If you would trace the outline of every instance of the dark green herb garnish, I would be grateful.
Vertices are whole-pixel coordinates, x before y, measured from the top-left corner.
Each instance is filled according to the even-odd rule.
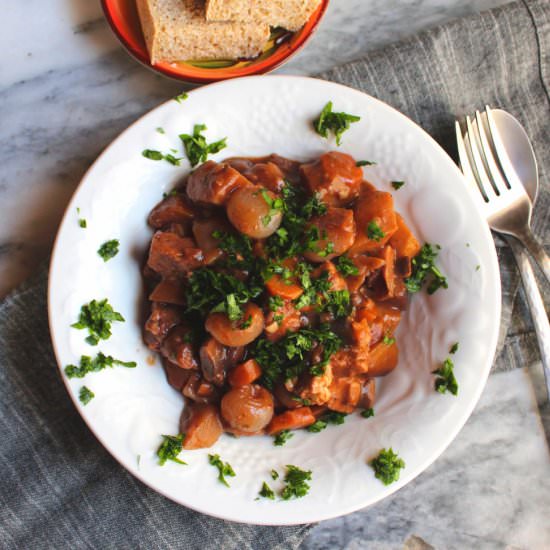
[[[270,310],[274,312],[275,312],[284,305],[283,299],[279,296],[271,296],[268,301],[268,305]]]
[[[389,346],[394,344],[396,340],[395,339],[394,337],[388,336],[386,333],[383,338],[383,342],[384,344]]]
[[[282,212],[284,207],[284,203],[283,199],[279,197],[271,198],[268,192],[264,188],[260,192],[262,197],[270,209],[267,215],[262,218],[262,222],[264,226],[268,226],[274,216]]]
[[[341,145],[342,134],[350,128],[350,124],[359,121],[361,117],[342,112],[333,112],[332,109],[333,105],[331,100],[325,106],[318,117],[313,124],[315,131],[324,138],[328,138],[329,131],[333,132],[335,136],[337,145]]]
[[[360,413],[363,418],[369,418],[374,416],[374,409],[372,408],[367,408],[369,409],[365,409]]]
[[[81,356],[79,365],[67,365],[64,370],[66,374],[69,378],[82,378],[92,372],[98,372],[108,367],[121,366],[128,368],[134,368],[138,365],[134,362],[126,362],[118,360],[109,355],[105,355],[100,351],[94,359],[88,356]]]
[[[377,242],[381,241],[381,239],[385,237],[385,234],[378,223],[372,219],[367,226],[367,234],[368,238]]]
[[[421,249],[418,255],[413,258],[412,263],[412,273],[410,277],[405,280],[405,284],[408,291],[412,293],[420,291],[424,284],[428,281],[427,294],[432,294],[440,288],[448,288],[448,284],[446,278],[435,264],[440,249],[439,245],[433,245],[426,243]]]
[[[396,190],[398,190],[405,185],[405,182],[403,181],[392,181],[391,183],[392,187]]]
[[[454,354],[458,351],[459,347],[459,343],[457,342],[455,342],[450,348],[449,352],[450,354]]]
[[[161,134],[165,134],[165,130],[161,127],[157,127],[156,130],[157,133]]]
[[[181,103],[188,98],[188,93],[186,92],[182,92],[182,93],[174,97],[174,100],[179,103]]]
[[[370,461],[369,464],[374,470],[376,478],[380,479],[386,486],[398,480],[400,476],[400,470],[405,467],[405,462],[391,449],[382,449],[377,457]]]
[[[289,430],[284,430],[280,432],[274,437],[273,445],[276,446],[284,446],[288,440],[292,438],[295,435]]]
[[[324,368],[332,355],[340,348],[342,341],[335,333],[331,331],[329,325],[322,325],[317,329],[303,329],[293,333],[289,333],[283,338],[274,343],[262,338],[257,340],[251,351],[251,357],[255,358],[262,368],[263,374],[260,382],[270,390],[277,381],[290,379],[304,372],[308,367],[314,371],[314,375],[319,375],[324,372]],[[316,345],[320,345],[323,349],[320,362],[314,365],[309,364],[309,353]]]
[[[376,165],[376,162],[365,160],[360,160],[356,162],[356,166],[359,167],[367,166]]]
[[[208,144],[205,137],[201,133],[208,128],[202,124],[196,124],[192,135],[186,134],[182,134],[179,136],[182,141],[189,160],[192,167],[206,161],[209,155],[217,153],[227,146],[226,142],[227,138]]]
[[[307,431],[314,433],[318,433],[326,428],[330,424],[340,425],[345,422],[346,414],[332,411],[323,415],[313,424],[307,427]]]
[[[282,491],[281,496],[283,500],[288,500],[292,498],[300,498],[305,496],[309,491],[310,485],[306,482],[312,480],[312,472],[303,470],[297,466],[287,465],[286,468],[286,472],[284,480],[285,482],[285,486]]]
[[[146,149],[142,151],[142,156],[151,160],[156,161],[165,160],[171,164],[175,166],[179,166],[181,162],[182,158],[177,158],[171,153],[166,154],[156,150]]]
[[[105,262],[114,257],[118,254],[119,250],[119,240],[114,239],[104,242],[100,247],[97,252],[102,258]]]
[[[335,263],[338,270],[344,277],[359,275],[359,270],[352,260],[345,255],[341,255],[343,256],[338,257]]]
[[[273,480],[277,480],[279,477],[279,475],[277,471],[273,469],[271,471],[271,477]]]
[[[88,329],[89,335],[85,341],[91,345],[97,345],[100,339],[107,340],[111,335],[111,324],[115,321],[123,322],[125,321],[121,314],[115,311],[106,299],[99,301],[93,300],[88,304],[82,306],[78,321],[70,326],[77,329]]]
[[[227,233],[217,230],[212,233],[213,238],[220,240],[217,246],[227,254],[227,258],[224,262],[230,267],[250,271],[255,269],[255,258],[252,249],[252,241],[247,235]]]
[[[90,389],[85,386],[84,386],[80,389],[79,396],[79,400],[84,404],[82,405],[87,405],[95,396],[95,395]]]
[[[187,463],[177,458],[181,451],[185,435],[183,434],[178,434],[177,436],[167,435],[162,435],[163,441],[156,453],[159,459],[159,465],[163,466],[168,460],[175,462],[182,465],[187,465]]]
[[[231,487],[224,476],[235,477],[236,475],[233,469],[230,464],[221,460],[218,454],[214,455],[210,454],[208,455],[209,463],[217,468],[219,473],[218,478],[219,481],[228,487]]]
[[[85,228],[87,227],[87,223],[86,219],[80,218],[79,217],[78,222],[80,228]],[[80,208],[77,208],[77,214],[80,215]]]
[[[458,392],[458,384],[454,374],[454,366],[453,362],[450,358],[446,358],[441,367],[433,372],[436,376],[435,383],[435,388],[438,392],[443,394],[448,391],[452,394],[456,396]]]
[[[263,482],[261,490],[259,491],[259,495],[262,497],[267,498],[273,500],[275,500],[275,494],[274,492],[269,486],[266,482]]]
[[[327,422],[326,422],[321,419],[317,419],[316,422],[307,427],[307,431],[313,433],[318,433],[325,429],[328,425]]]

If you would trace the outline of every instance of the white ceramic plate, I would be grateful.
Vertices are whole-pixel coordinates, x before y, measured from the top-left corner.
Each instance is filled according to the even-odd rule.
[[[60,368],[98,350],[120,359],[138,361],[137,369],[114,368],[88,375],[84,380],[63,378],[76,407],[99,440],[120,463],[143,482],[174,501],[204,513],[234,521],[262,524],[293,524],[317,521],[345,514],[374,503],[402,487],[432,463],[456,436],[477,402],[488,375],[495,350],[500,314],[500,288],[498,266],[492,238],[455,164],[434,141],[408,118],[372,97],[337,84],[302,77],[264,76],[222,82],[193,91],[185,102],[168,101],[140,119],[112,143],[85,175],[67,210],[57,238],[50,271],[49,310],[52,339]],[[160,362],[147,364],[151,354],[141,341],[141,306],[143,302],[140,265],[152,233],[145,224],[148,211],[191,169],[185,162],[180,168],[142,158],[142,149],[181,150],[178,133],[191,133],[194,123],[206,123],[209,141],[227,136],[228,148],[214,157],[215,161],[232,155],[259,156],[271,153],[306,160],[337,147],[312,131],[311,123],[328,100],[333,100],[335,109],[362,116],[345,134],[340,149],[359,159],[376,160],[377,166],[365,168],[366,177],[383,190],[391,191],[390,180],[404,180],[407,184],[394,194],[396,206],[421,240],[442,245],[439,263],[449,282],[449,289],[415,295],[397,333],[401,361],[392,374],[378,381],[375,418],[349,416],[343,426],[329,428],[318,434],[299,432],[283,447],[274,447],[270,437],[234,438],[224,435],[212,449],[183,452],[187,467],[170,462],[160,468],[155,455],[163,434],[177,434],[183,400],[167,383]],[[93,349],[84,342],[85,332],[70,328],[83,304],[106,296],[127,322],[114,324],[112,338]],[[264,479],[277,491],[282,483],[270,481],[272,467],[282,472],[287,463],[313,470],[310,494],[293,501],[254,501]],[[375,478],[367,462],[383,448],[392,447],[407,462],[399,481],[387,487]],[[457,397],[435,393],[432,372],[448,355],[449,346],[459,340],[459,352],[453,357],[460,389]],[[237,474],[228,489],[217,481],[217,471],[207,463],[209,451],[231,463]],[[96,253],[100,244],[109,239],[120,238],[121,252],[106,264]],[[87,406],[80,405],[77,392],[85,384],[97,395]],[[77,206],[89,227],[79,228]],[[158,126],[165,129],[164,136],[155,131]]]

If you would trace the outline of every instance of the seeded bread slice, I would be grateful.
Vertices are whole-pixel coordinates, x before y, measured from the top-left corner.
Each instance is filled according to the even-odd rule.
[[[242,57],[253,57],[258,55],[269,38],[270,32],[268,23],[227,21],[221,22],[206,22],[204,0],[137,0],[137,7],[146,43],[152,63],[181,61],[193,59],[232,59]]]
[[[206,17],[208,21],[249,21],[263,22],[275,27],[282,27],[292,31],[299,30],[307,21],[322,0],[206,0]]]

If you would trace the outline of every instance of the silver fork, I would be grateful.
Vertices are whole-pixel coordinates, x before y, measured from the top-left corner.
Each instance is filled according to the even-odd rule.
[[[492,230],[504,235],[512,250],[519,268],[533,321],[541,354],[541,360],[544,372],[548,398],[550,399],[550,325],[545,308],[529,258],[520,244],[511,234],[523,242],[525,234],[539,247],[531,233],[529,226],[532,207],[531,199],[526,190],[517,177],[510,177],[509,157],[504,158],[505,153],[489,107],[484,114],[476,112],[474,120],[467,116],[465,122],[466,130],[464,134],[458,120],[455,125],[460,164],[467,181],[474,189],[480,207]],[[543,262],[542,268],[546,276],[550,278],[550,267]],[[535,198],[537,189],[529,188],[531,198]],[[502,169],[503,165],[507,167],[506,171]]]

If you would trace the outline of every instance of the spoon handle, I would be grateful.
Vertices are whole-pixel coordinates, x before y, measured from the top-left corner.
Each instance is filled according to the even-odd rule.
[[[547,280],[550,284],[550,258],[543,247],[535,237],[530,229],[517,236],[528,250],[540,267],[546,277]]]
[[[550,325],[541,294],[536,281],[535,275],[528,256],[519,242],[511,236],[506,238],[512,250],[519,268],[538,342],[544,374],[548,398],[550,401]]]

